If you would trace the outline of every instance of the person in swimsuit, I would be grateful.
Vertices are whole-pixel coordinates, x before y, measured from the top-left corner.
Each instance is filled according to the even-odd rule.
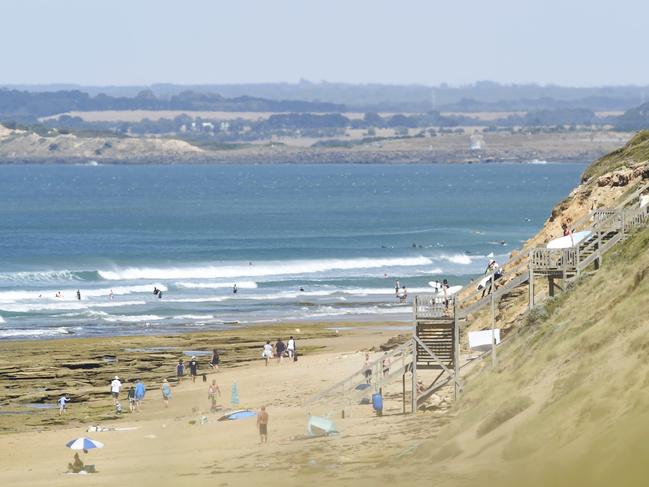
[[[260,443],[268,443],[267,429],[269,420],[269,416],[265,406],[262,406],[257,416],[257,424],[259,429],[260,439]]]

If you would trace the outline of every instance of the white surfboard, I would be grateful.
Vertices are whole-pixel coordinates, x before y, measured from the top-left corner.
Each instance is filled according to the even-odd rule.
[[[550,241],[547,245],[547,249],[565,249],[570,248],[579,243],[587,238],[591,235],[591,231],[580,231],[572,234],[572,236],[566,236],[554,239]]]
[[[491,275],[488,275],[479,281],[479,282],[476,289],[481,290],[486,287],[491,279]],[[502,272],[499,277],[494,276],[494,277],[496,281],[501,277],[502,277]]]
[[[464,286],[458,285],[454,286],[450,286],[447,290],[447,296],[450,296],[460,291],[463,287]],[[441,287],[442,284],[435,281],[431,281],[428,283],[438,294],[443,294]]]

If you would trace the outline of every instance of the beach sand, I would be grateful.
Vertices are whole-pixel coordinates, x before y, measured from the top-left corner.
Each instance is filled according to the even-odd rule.
[[[243,362],[237,362],[227,350],[219,373],[206,372],[209,356],[201,356],[202,371],[207,373],[208,382],[184,380],[180,385],[173,384],[170,405],[165,409],[160,390],[161,376],[156,380],[152,374],[162,372],[172,378],[178,351],[186,348],[185,342],[210,339],[211,344],[232,341],[231,333],[219,333],[172,337],[140,337],[4,343],[1,364],[4,370],[24,358],[25,364],[34,359],[36,349],[45,356],[56,351],[80,363],[79,350],[93,350],[92,356],[122,347],[127,341],[134,348],[144,345],[177,343],[179,348],[170,353],[161,371],[147,370],[147,393],[140,412],[129,413],[125,389],[120,396],[125,411],[119,418],[113,415],[112,400],[108,394],[109,368],[116,364],[106,364],[106,376],[97,394],[90,394],[81,380],[88,371],[75,368],[79,384],[88,396],[87,404],[72,402],[61,422],[56,409],[35,412],[31,415],[0,415],[0,484],[13,486],[66,485],[89,482],[93,485],[133,485],[154,482],[158,485],[297,485],[307,481],[319,486],[334,480],[346,486],[348,475],[357,478],[364,469],[370,474],[381,459],[400,454],[418,438],[430,438],[432,431],[423,431],[415,416],[402,414],[401,380],[384,391],[385,403],[384,416],[377,419],[370,405],[357,405],[342,419],[339,411],[317,411],[331,414],[340,432],[338,436],[304,439],[307,423],[307,412],[302,406],[305,399],[363,367],[365,350],[384,343],[399,333],[390,327],[373,326],[350,326],[337,333],[327,325],[302,326],[296,336],[299,350],[308,352],[296,362],[284,360],[280,366],[273,360],[267,368],[261,358],[262,340],[255,340],[251,358],[242,353]],[[217,422],[223,412],[211,413],[207,392],[211,379],[216,379],[222,393],[219,403],[229,410],[231,386],[236,381],[241,408],[257,409],[266,404],[270,415],[268,445],[260,445],[255,418]],[[64,446],[68,440],[86,435],[104,443],[106,447],[81,455],[83,462],[95,464],[99,473],[87,477],[65,474],[67,463],[72,461],[73,452]],[[135,428],[121,431],[85,432],[91,424],[109,428]],[[239,343],[246,337],[265,336],[253,328],[239,331]],[[271,335],[288,337],[282,328]],[[439,425],[444,423],[443,412],[422,414],[440,415]],[[382,352],[374,351],[371,358],[379,358]],[[15,403],[1,409],[17,409]],[[128,353],[123,353],[122,364],[126,362]],[[129,384],[138,373],[133,371]],[[204,345],[199,350],[211,349]]]

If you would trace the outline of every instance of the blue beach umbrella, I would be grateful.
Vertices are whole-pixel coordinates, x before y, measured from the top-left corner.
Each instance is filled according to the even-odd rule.
[[[97,448],[101,448],[105,445],[98,441],[90,439],[85,437],[81,437],[70,441],[66,445],[67,447],[74,450],[87,450]]]

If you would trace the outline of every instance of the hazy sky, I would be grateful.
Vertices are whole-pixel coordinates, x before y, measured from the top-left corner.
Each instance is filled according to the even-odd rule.
[[[157,82],[192,83],[222,83],[312,80],[391,83],[458,84],[482,80],[551,83],[585,86],[608,84],[649,84],[649,65],[645,59],[649,39],[649,1],[643,0],[392,0],[24,0],[6,1],[0,6],[0,42],[3,46],[0,64],[0,84],[16,83],[147,84]]]

